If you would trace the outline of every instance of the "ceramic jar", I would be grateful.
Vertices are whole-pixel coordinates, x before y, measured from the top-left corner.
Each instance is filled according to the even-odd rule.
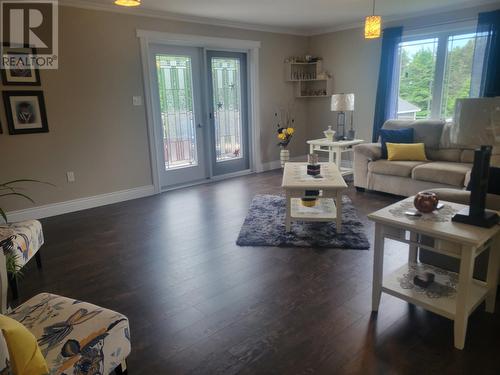
[[[434,193],[430,192],[419,192],[414,199],[414,205],[417,210],[423,213],[430,213],[436,209],[439,202],[438,196]]]

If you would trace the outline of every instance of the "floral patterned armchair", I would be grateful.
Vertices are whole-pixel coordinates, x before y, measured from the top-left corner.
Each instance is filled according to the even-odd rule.
[[[41,223],[37,220],[28,220],[20,222],[4,224],[0,225],[0,251],[2,250],[6,253],[10,253],[15,256],[16,267],[21,270],[34,256],[38,267],[40,270],[42,265],[40,249],[44,242],[43,233]],[[9,284],[11,288],[13,298],[17,300],[18,294],[17,281],[15,275],[9,275]]]
[[[121,374],[126,373],[126,359],[131,350],[129,325],[128,320],[124,315],[98,306],[64,297],[47,293],[41,293],[16,308],[6,315],[24,325],[35,337],[48,366],[50,375],[103,375],[112,373]],[[4,253],[0,250],[0,312],[5,315],[7,308],[7,276]],[[0,351],[0,374],[10,374],[8,353],[4,350]],[[5,344],[0,336],[0,347]]]

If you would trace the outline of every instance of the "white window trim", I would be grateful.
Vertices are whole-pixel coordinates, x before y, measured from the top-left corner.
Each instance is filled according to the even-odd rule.
[[[260,41],[245,40],[228,38],[210,37],[198,35],[171,33],[137,29],[136,34],[140,41],[141,54],[145,95],[146,111],[152,176],[155,193],[161,193],[160,174],[161,163],[158,159],[157,141],[157,130],[154,124],[154,120],[151,77],[149,67],[150,44],[159,44],[184,46],[240,52],[246,52],[248,56],[248,69],[249,78],[248,82],[250,103],[249,110],[249,124],[251,132],[249,139],[250,145],[250,170],[255,173],[264,171],[261,156],[260,138],[261,128],[261,123],[259,93],[259,54],[261,45]]]
[[[445,24],[427,28],[419,29],[412,29],[404,32],[401,43],[427,39],[438,39],[438,45],[436,55],[436,63],[432,91],[432,98],[431,111],[429,119],[441,119],[441,113],[443,94],[444,74],[445,74],[447,50],[448,45],[447,43],[450,36],[460,34],[475,33],[477,29],[477,19],[450,24]],[[397,84],[397,94],[399,97],[400,87],[400,60],[398,57],[398,62],[396,67],[397,71],[397,81],[393,84]]]

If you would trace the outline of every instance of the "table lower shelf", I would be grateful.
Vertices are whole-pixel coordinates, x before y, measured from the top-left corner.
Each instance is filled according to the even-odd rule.
[[[453,320],[456,314],[456,305],[458,278],[458,274],[436,267],[421,263],[408,263],[388,275],[384,276],[382,287],[382,291],[411,303],[422,307],[430,311]],[[470,289],[469,297],[467,303],[467,311],[469,314],[485,299],[487,292],[487,287],[481,282],[473,279]],[[432,272],[435,276],[435,282],[427,289],[421,288],[413,284],[413,279],[417,271],[424,272]]]
[[[293,219],[307,221],[332,221],[336,219],[337,215],[336,210],[336,206],[335,202],[333,198],[318,198],[315,207],[306,207],[302,205],[300,198],[291,198],[291,218]]]
[[[339,168],[342,176],[350,175],[354,173],[354,172],[353,168],[345,167],[341,167]]]

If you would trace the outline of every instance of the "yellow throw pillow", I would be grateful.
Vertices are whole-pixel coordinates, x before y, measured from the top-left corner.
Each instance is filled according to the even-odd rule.
[[[30,331],[20,323],[13,319],[0,314],[0,327],[7,345],[13,373],[17,375],[44,375],[49,373],[46,362],[40,350],[36,339]]]
[[[387,143],[388,159],[390,161],[427,161],[425,151],[425,147],[424,143],[403,144],[393,143]]]

